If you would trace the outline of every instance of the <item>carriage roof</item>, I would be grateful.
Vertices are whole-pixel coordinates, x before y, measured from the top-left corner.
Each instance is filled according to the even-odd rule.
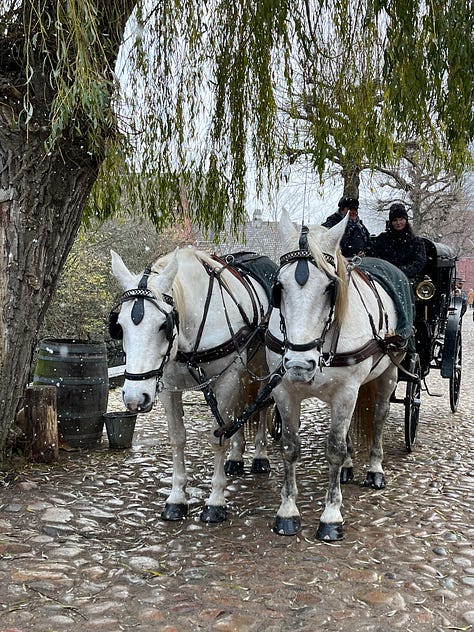
[[[457,258],[452,248],[448,245],[433,241],[427,238],[423,238],[426,250],[427,258],[425,273],[429,270],[447,267],[451,268],[455,267],[456,260]]]

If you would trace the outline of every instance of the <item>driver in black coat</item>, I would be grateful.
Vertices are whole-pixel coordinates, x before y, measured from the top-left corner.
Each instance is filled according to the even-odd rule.
[[[346,258],[351,258],[357,255],[364,255],[370,242],[370,233],[363,223],[358,214],[359,200],[354,198],[343,197],[339,200],[338,207],[338,211],[327,217],[322,226],[330,228],[343,220],[345,216],[349,213],[349,217],[345,232],[340,243],[341,252]]]

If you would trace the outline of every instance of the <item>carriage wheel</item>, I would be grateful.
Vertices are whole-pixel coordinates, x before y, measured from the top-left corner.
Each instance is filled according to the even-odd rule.
[[[415,444],[418,427],[421,398],[421,364],[418,354],[414,353],[410,359],[408,370],[419,377],[418,381],[411,380],[407,381],[405,401],[405,441],[408,452],[412,452],[413,447]]]
[[[462,369],[462,345],[461,330],[458,329],[454,348],[453,361],[453,367],[452,374],[449,380],[449,386],[450,404],[452,412],[456,412],[459,400]]]

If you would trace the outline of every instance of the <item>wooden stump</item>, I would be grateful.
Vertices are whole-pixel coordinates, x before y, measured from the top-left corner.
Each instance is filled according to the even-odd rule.
[[[49,463],[58,460],[59,451],[58,444],[58,432],[56,390],[55,386],[32,385],[27,387],[25,398],[25,416],[26,458],[36,462]]]

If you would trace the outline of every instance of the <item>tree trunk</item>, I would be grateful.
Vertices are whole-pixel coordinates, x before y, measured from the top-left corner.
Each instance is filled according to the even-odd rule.
[[[352,164],[348,164],[343,166],[342,171],[341,171],[344,183],[344,197],[356,198],[357,200],[359,197],[360,175],[360,168],[356,165]]]
[[[97,165],[92,157],[83,150],[70,145],[59,147],[46,156],[44,150],[44,137],[30,133],[28,139],[12,132],[7,136],[4,128],[0,134],[0,162],[3,167],[0,179],[0,246],[2,256],[0,260],[0,302],[2,309],[0,317],[0,457],[3,462],[8,455],[8,436],[10,427],[17,411],[21,406],[24,390],[28,382],[34,348],[37,342],[37,333],[51,299],[59,274],[62,269],[79,227],[84,206],[97,175]]]
[[[95,49],[94,81],[101,89],[103,114],[102,125],[93,126],[86,113],[77,110],[69,120],[66,116],[62,135],[49,152],[44,149],[52,128],[52,108],[57,84],[54,72],[62,73],[67,86],[71,86],[76,73],[78,39],[74,39],[71,30],[75,20],[74,4],[34,0],[25,0],[11,5],[10,10],[0,14],[3,19],[0,37],[0,84],[2,97],[0,101],[0,467],[6,463],[10,454],[9,435],[17,412],[21,406],[39,330],[61,272],[80,225],[84,207],[106,151],[109,136],[114,134],[111,100],[114,87],[112,72],[121,44],[126,23],[137,0],[118,0],[108,3],[90,0],[91,14],[95,16],[96,33],[104,34],[102,41],[90,40]],[[56,46],[70,55],[69,63],[54,65],[59,56]],[[62,21],[64,41],[57,29],[57,20]],[[26,110],[30,122],[25,126]],[[26,38],[31,38],[30,47]]]

